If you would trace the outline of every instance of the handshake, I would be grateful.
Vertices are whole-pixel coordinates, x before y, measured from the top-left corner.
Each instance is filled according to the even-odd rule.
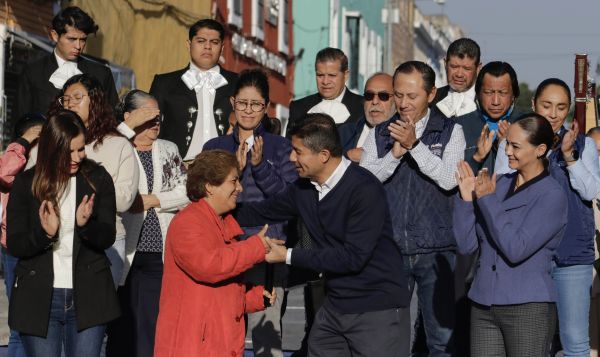
[[[287,252],[287,248],[285,246],[285,241],[269,238],[266,234],[268,228],[268,224],[265,224],[261,231],[256,234],[261,239],[265,249],[265,261],[268,263],[281,263],[286,261]]]

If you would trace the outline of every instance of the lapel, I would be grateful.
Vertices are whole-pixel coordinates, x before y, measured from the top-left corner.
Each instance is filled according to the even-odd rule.
[[[79,205],[87,191],[87,185],[81,173],[79,171],[76,176],[76,197],[75,209],[76,211]],[[75,226],[75,235],[73,241],[73,262],[74,268],[77,261],[77,258],[81,244],[79,239],[77,237],[77,229]],[[74,225],[77,225],[76,219],[75,221]]]
[[[162,181],[162,170],[163,166],[161,162],[161,158],[160,153],[161,149],[158,139],[153,143],[152,150],[153,177],[153,187],[152,192],[154,193],[161,192],[163,184]]]
[[[54,52],[51,52],[46,58],[43,67],[43,77],[38,80],[44,81],[44,87],[45,85],[52,94],[60,89],[55,88],[53,84],[49,82],[51,76],[58,68],[58,64],[55,57]]]
[[[525,190],[513,195],[505,200],[505,198],[511,185],[511,183],[517,173],[511,173],[513,174],[504,175],[504,177],[500,180],[497,183],[496,195],[498,195],[498,199],[501,203],[502,208],[506,211],[527,205],[531,198],[531,197],[527,192],[530,188],[526,188]],[[541,182],[533,184],[536,185]]]
[[[189,89],[180,77],[189,69],[189,63],[185,68],[178,73],[176,80],[175,91],[178,93],[184,94],[191,102],[195,104],[196,110],[198,107],[198,103],[196,93],[193,89]],[[193,121],[196,121],[196,116],[194,116]],[[188,108],[185,108],[186,113]]]

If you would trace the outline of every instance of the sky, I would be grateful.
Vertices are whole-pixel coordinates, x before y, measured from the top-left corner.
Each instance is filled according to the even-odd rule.
[[[442,7],[431,0],[415,0],[416,6],[426,15],[445,13],[453,23],[461,26],[466,36],[476,40],[482,49],[482,62],[497,60],[509,62],[515,68],[520,82],[527,82],[530,88],[534,88],[543,80],[549,77],[559,77],[572,87],[574,80],[574,53],[587,53],[590,64],[590,70],[597,82],[600,77],[595,73],[600,57],[600,0],[447,0]]]

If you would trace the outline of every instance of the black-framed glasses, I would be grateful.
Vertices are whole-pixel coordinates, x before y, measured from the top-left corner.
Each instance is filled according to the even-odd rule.
[[[242,101],[235,101],[235,109],[239,111],[245,111],[250,105],[250,109],[254,112],[258,112],[262,111],[265,107],[265,103],[252,101],[254,102]]]
[[[391,95],[390,93],[386,92],[377,92],[377,93],[370,91],[366,91],[363,96],[364,96],[365,100],[370,101],[372,101],[376,94],[380,101],[386,102],[390,99]]]
[[[75,105],[80,103],[86,95],[86,94],[77,93],[71,96],[65,95],[58,98],[58,101],[60,105],[64,107],[65,106],[69,105],[71,103]]]

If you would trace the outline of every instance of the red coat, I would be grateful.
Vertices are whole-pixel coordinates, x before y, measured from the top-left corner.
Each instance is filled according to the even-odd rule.
[[[170,225],[166,240],[163,276],[154,352],[156,357],[243,356],[245,332],[244,313],[258,311],[264,309],[263,296],[263,287],[258,286],[248,290],[238,276],[257,263],[264,261],[265,250],[260,238],[255,235],[244,241],[237,241],[232,238],[243,233],[240,227],[232,216],[228,214],[223,221],[202,198],[197,202],[193,202],[175,216]]]

